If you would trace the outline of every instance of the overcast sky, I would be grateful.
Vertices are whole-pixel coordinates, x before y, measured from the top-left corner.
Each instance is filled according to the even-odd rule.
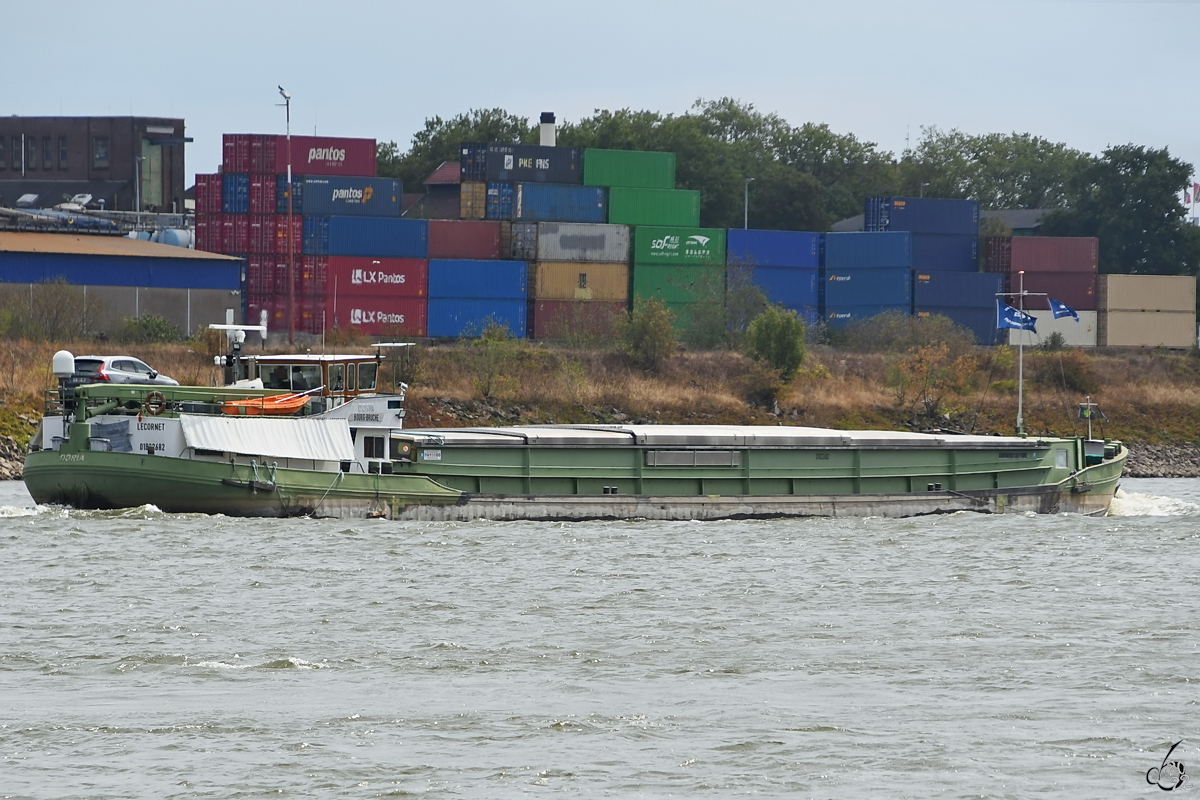
[[[927,125],[973,133],[1026,131],[1092,153],[1123,142],[1162,147],[1193,165],[1200,164],[1200,97],[1195,89],[1200,57],[1200,3],[853,2],[813,3],[766,0],[664,2],[624,0],[580,3],[535,0],[428,2],[274,2],[210,0],[192,4],[134,2],[88,3],[67,0],[49,12],[34,4],[7,15],[5,53],[9,76],[0,92],[10,115],[134,115],[183,117],[194,141],[187,150],[188,173],[216,171],[222,132],[284,133],[277,84],[292,94],[293,132],[392,139],[405,149],[426,118],[497,106],[533,118],[547,109],[574,121],[600,107],[683,113],[697,99],[730,96],[799,124],[820,121],[897,153]]]

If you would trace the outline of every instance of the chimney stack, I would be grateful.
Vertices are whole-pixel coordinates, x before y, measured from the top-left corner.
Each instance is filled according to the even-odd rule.
[[[543,146],[556,146],[556,120],[554,112],[542,112],[540,119],[540,144]]]

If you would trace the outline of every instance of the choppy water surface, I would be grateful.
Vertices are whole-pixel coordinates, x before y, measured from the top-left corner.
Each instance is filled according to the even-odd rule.
[[[1162,796],[1145,778],[1176,740],[1185,740],[1171,757],[1199,767],[1200,481],[1128,481],[1111,518],[960,515],[930,518],[702,523],[410,523],[316,520],[260,521],[161,513],[151,507],[107,514],[34,507],[20,482],[0,486],[0,796],[35,798],[669,796]]]

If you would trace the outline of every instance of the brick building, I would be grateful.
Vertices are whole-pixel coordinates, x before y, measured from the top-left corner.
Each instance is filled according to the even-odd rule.
[[[93,195],[89,207],[134,211],[140,194],[141,211],[182,212],[186,183],[184,157],[184,119],[143,117],[0,117],[0,206],[14,207],[22,196],[37,195],[21,204],[37,208],[51,207],[81,193]]]

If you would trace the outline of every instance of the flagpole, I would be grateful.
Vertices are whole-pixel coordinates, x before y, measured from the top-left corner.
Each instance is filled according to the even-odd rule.
[[[1018,436],[1024,436],[1023,403],[1023,344],[1024,338],[1023,333],[1018,336],[1019,362],[1018,383],[1018,407],[1016,424]],[[1019,278],[1019,285],[1020,291],[1018,297],[1018,309],[1022,312],[1024,312],[1023,304],[1024,294],[1023,282],[1024,270],[1018,272]]]

